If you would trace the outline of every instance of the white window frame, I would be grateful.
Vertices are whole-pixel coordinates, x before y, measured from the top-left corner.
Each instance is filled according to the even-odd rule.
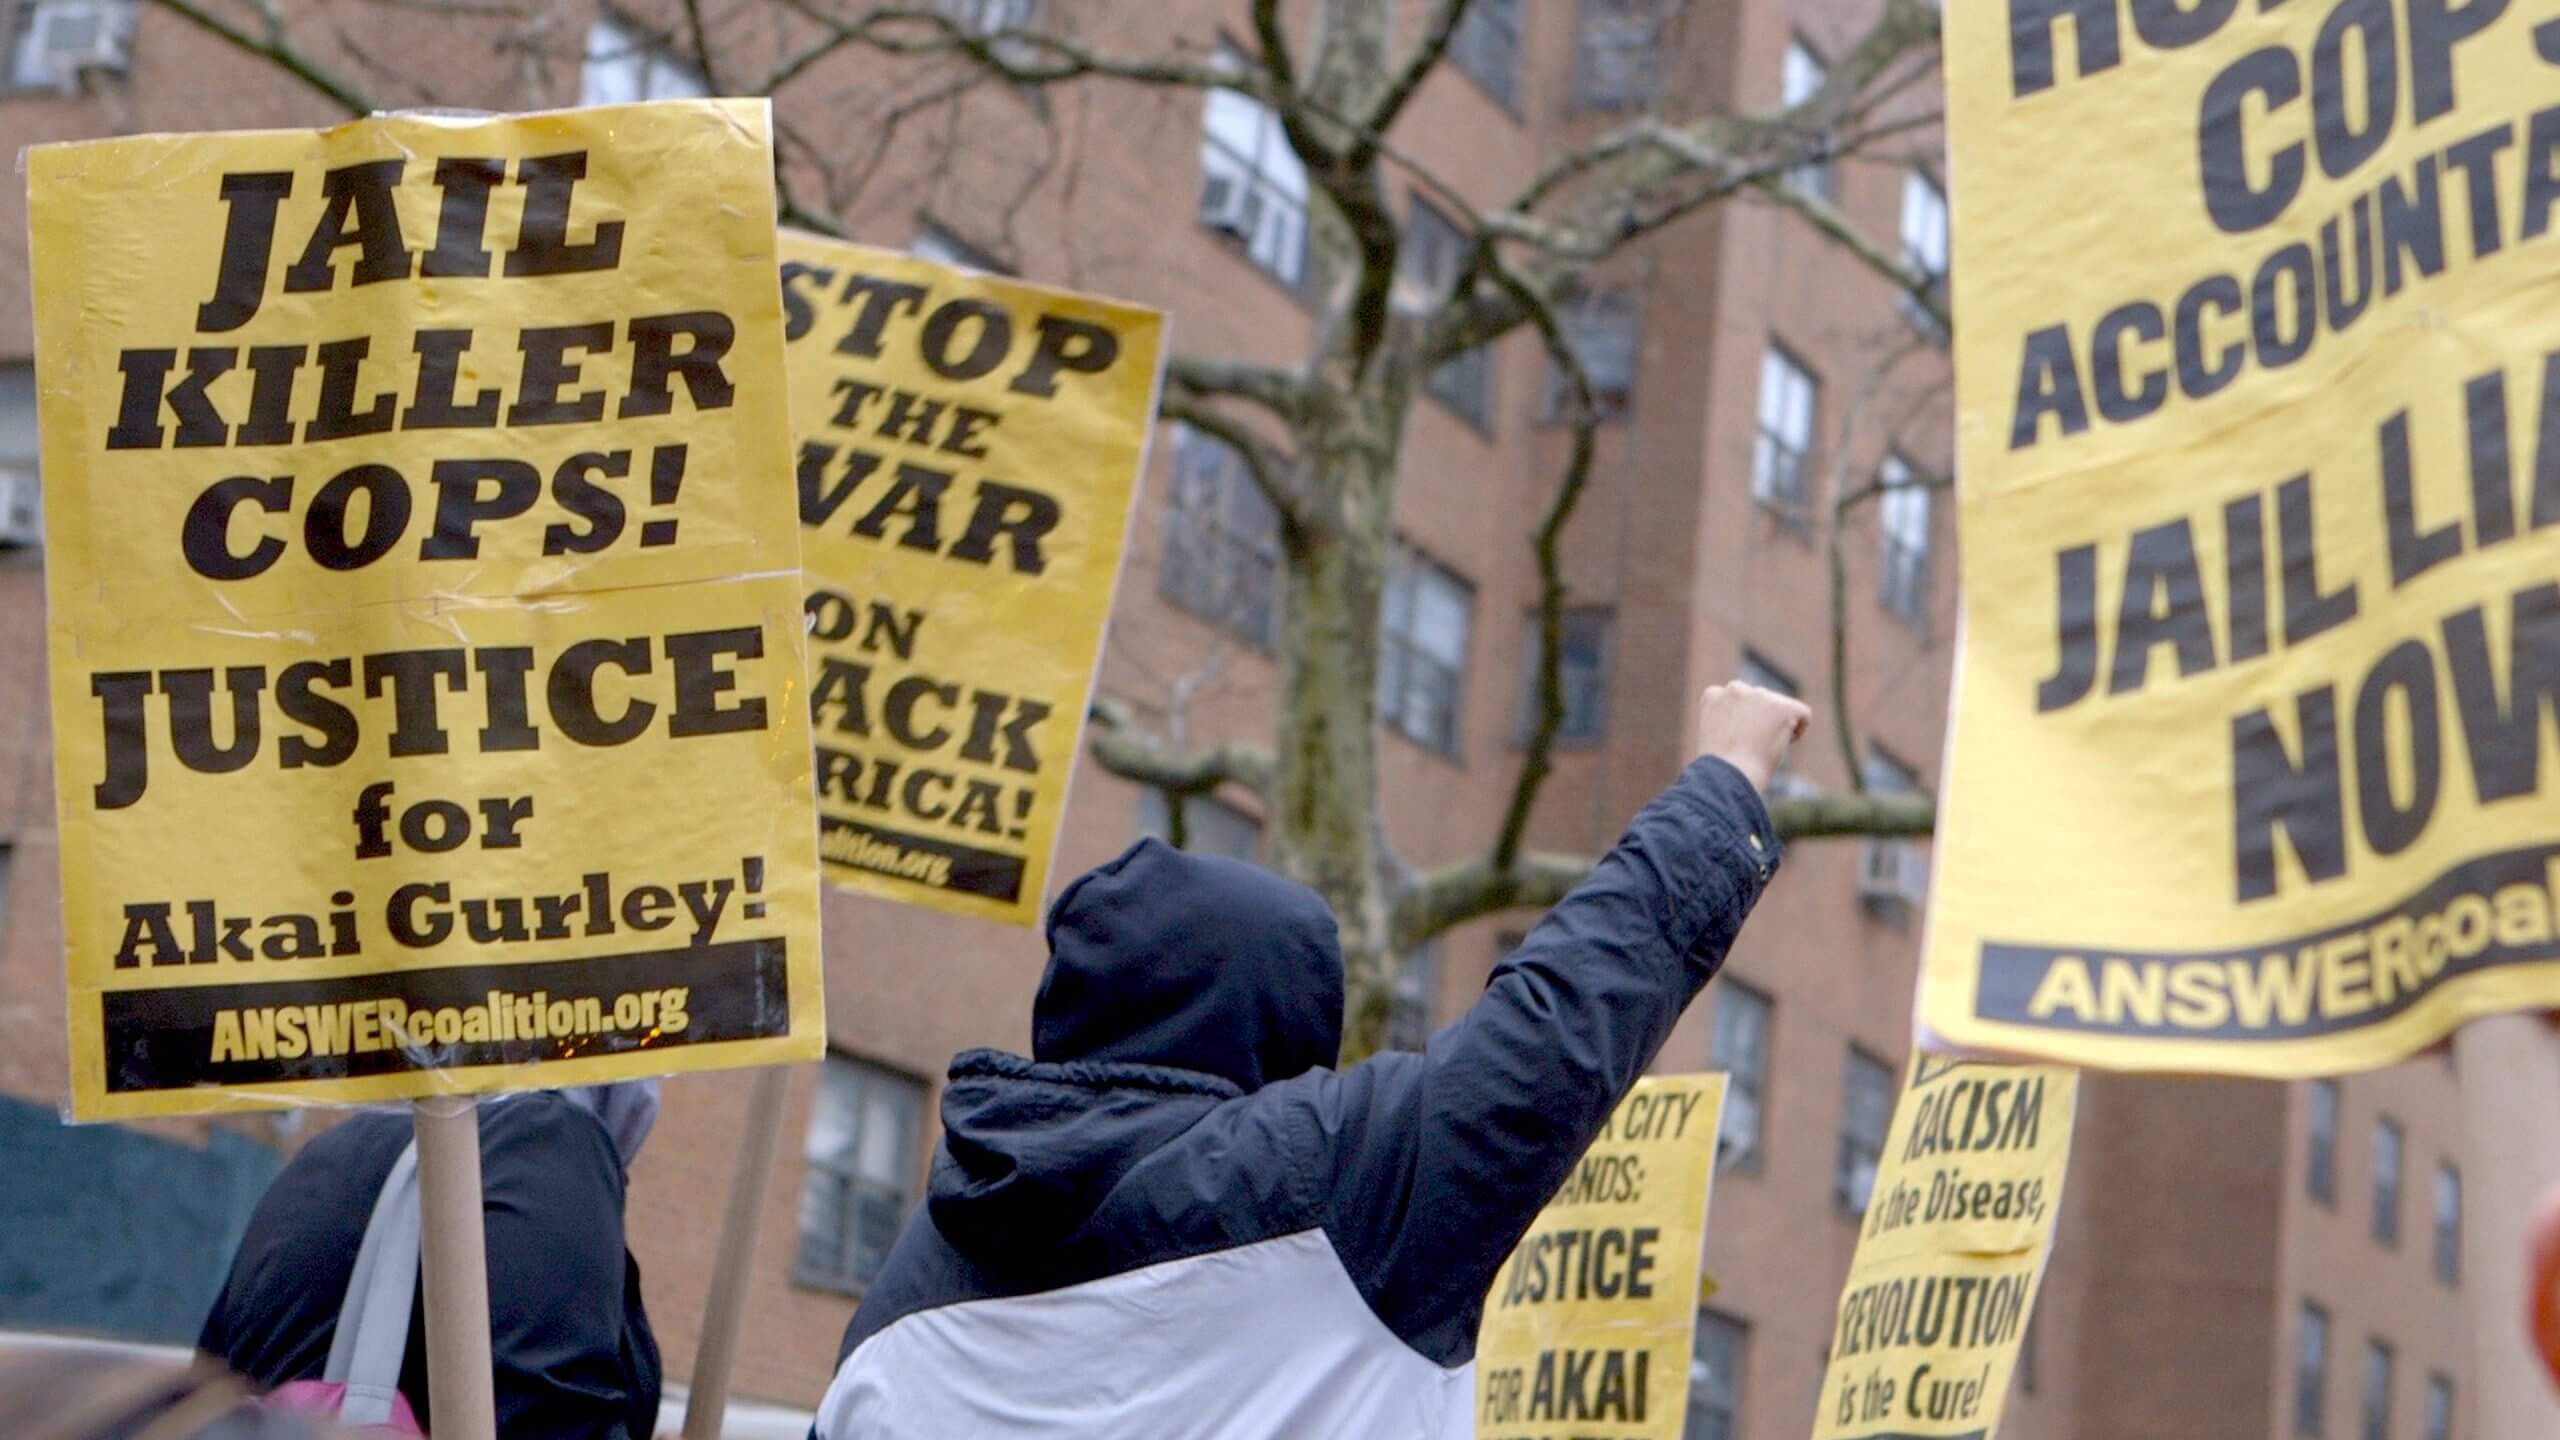
[[[2307,1299],[2300,1306],[2294,1372],[2294,1430],[2297,1435],[2319,1437],[2325,1429],[2326,1394],[2331,1320],[2325,1307]]]
[[[1752,468],[1752,493],[1756,500],[1794,519],[1809,519],[1813,498],[1812,463],[1815,427],[1819,411],[1819,380],[1785,345],[1773,338],[1764,350]]]
[[[697,68],[675,56],[637,30],[611,15],[599,15],[587,30],[580,77],[580,106],[631,103],[649,100],[703,98],[709,96],[709,86]]]
[[[1632,409],[1642,347],[1641,302],[1633,289],[1604,288],[1577,295],[1560,310],[1559,318],[1568,344],[1581,362],[1591,384],[1596,416],[1603,424],[1623,419]],[[1565,370],[1550,359],[1548,388],[1542,417],[1549,422],[1562,421],[1569,413],[1569,389]]]
[[[1739,1423],[1744,1398],[1743,1373],[1747,1366],[1750,1332],[1748,1323],[1715,1310],[1701,1308],[1694,1330],[1688,1404],[1682,1440],[1731,1440],[1742,1432]]]
[[[1451,37],[1446,53],[1451,62],[1505,109],[1517,113],[1520,108],[1525,46],[1526,0],[1473,0]]]
[[[1210,89],[1204,101],[1200,158],[1202,168],[1201,223],[1213,225],[1212,199],[1221,184],[1231,187],[1244,233],[1236,239],[1250,261],[1285,285],[1304,294],[1308,284],[1308,181],[1304,166],[1290,145],[1278,112],[1251,96],[1223,87]],[[1231,68],[1242,63],[1232,51],[1221,51],[1218,63]]]
[[[1929,289],[1942,308],[1947,302],[1950,267],[1950,237],[1948,200],[1943,186],[1925,170],[1915,167],[1905,172],[1901,219],[1902,257],[1905,263],[1928,278]],[[1913,322],[1935,329],[1935,321],[1913,296],[1905,292],[1900,301],[1905,313]]]
[[[1380,607],[1379,718],[1397,732],[1454,760],[1461,758],[1475,591],[1471,583],[1412,547],[1399,542],[1392,556]],[[1432,653],[1427,647],[1423,613],[1425,605],[1455,605],[1458,621],[1454,655]]]
[[[1931,492],[1919,485],[1913,468],[1898,454],[1889,453],[1880,466],[1879,527],[1881,542],[1880,598],[1885,607],[1913,628],[1925,628],[1930,617],[1933,506]]]
[[[1800,37],[1791,37],[1781,63],[1781,105],[1790,109],[1807,101],[1821,86],[1828,77],[1828,62]],[[1789,168],[1783,182],[1804,194],[1826,200],[1833,198],[1833,170],[1828,157],[1831,141],[1825,134],[1820,147],[1821,156]]]

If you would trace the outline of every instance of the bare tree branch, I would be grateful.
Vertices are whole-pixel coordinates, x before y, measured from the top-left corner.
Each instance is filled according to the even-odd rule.
[[[961,53],[1008,79],[1025,84],[1042,84],[1090,77],[1193,88],[1233,88],[1271,102],[1262,74],[1231,71],[1213,64],[1174,60],[1143,60],[1109,56],[1046,32],[1017,29],[978,33],[936,9],[894,6],[876,8],[849,22],[824,11],[810,0],[779,0],[784,5],[847,42],[864,44],[890,55],[913,57]]]
[[[1519,857],[1509,866],[1498,868],[1478,859],[1428,873],[1402,891],[1394,901],[1390,944],[1396,953],[1408,952],[1432,937],[1471,920],[1513,909],[1545,909],[1557,903],[1589,874],[1594,862],[1589,858],[1530,852]]]
[[[1952,317],[1939,280],[1867,238],[1830,202],[1783,181],[1762,177],[1754,181],[1761,193],[1804,219],[1923,308],[1942,336],[1951,333]]]
[[[1540,645],[1536,678],[1537,713],[1523,752],[1512,795],[1491,853],[1489,869],[1497,874],[1512,869],[1539,790],[1551,771],[1553,747],[1566,715],[1561,682],[1562,617],[1566,589],[1559,552],[1560,537],[1587,485],[1595,453],[1599,414],[1587,369],[1551,305],[1534,294],[1525,278],[1496,262],[1497,280],[1517,295],[1545,343],[1549,357],[1566,379],[1571,430],[1570,454],[1564,474],[1532,541],[1540,579],[1537,619]]]
[[[1275,367],[1240,361],[1222,361],[1177,355],[1168,361],[1167,384],[1200,395],[1238,398],[1258,404],[1283,423],[1294,427],[1308,423],[1314,399],[1314,386],[1301,375]]]
[[[1769,807],[1772,819],[1782,838],[1792,840],[1851,838],[1928,838],[1935,828],[1937,812],[1935,796],[1927,794],[1854,794],[1835,793],[1778,802]]]
[[[1834,714],[1833,728],[1852,791],[1864,793],[1866,786],[1849,693],[1844,523],[1852,510],[1886,488],[1880,472],[1863,486],[1851,484],[1852,469],[1859,461],[1859,433],[1865,418],[1895,367],[1927,342],[1915,335],[1894,347],[1865,370],[1845,409],[1839,434],[1833,444],[1829,491],[1836,497],[1827,533],[1830,648],[1829,675]]]
[[[709,92],[716,95],[728,93],[723,85],[708,38],[702,10],[702,0],[682,0],[682,6],[695,63]]]
[[[1251,480],[1271,504],[1279,519],[1284,547],[1299,544],[1306,522],[1307,497],[1292,473],[1291,460],[1232,417],[1190,395],[1169,392],[1159,400],[1159,416],[1186,424],[1226,444],[1239,455]]]
[[[190,0],[151,0],[248,55],[268,61],[338,105],[352,117],[361,118],[375,113],[378,107],[352,85],[298,50],[284,34],[279,20],[271,11],[268,38],[261,40],[211,14]]]
[[[1236,783],[1259,794],[1268,793],[1274,768],[1273,755],[1265,748],[1231,741],[1203,751],[1177,751],[1137,732],[1123,705],[1104,697],[1092,703],[1088,749],[1109,773],[1183,796],[1207,795],[1224,783]]]

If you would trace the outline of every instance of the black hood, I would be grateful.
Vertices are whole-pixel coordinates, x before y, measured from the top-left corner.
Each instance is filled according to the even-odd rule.
[[[1344,997],[1343,965],[1334,917],[1315,892],[1250,864],[1178,851],[1149,838],[1070,885],[1052,908],[1048,928],[1051,955],[1033,1014],[1033,1061],[984,1050],[956,1059],[941,1104],[946,1140],[931,1182],[929,1205],[936,1225],[963,1250],[1046,1245],[1076,1228],[1129,1168],[1224,1100],[1333,1062],[1340,1048]]]

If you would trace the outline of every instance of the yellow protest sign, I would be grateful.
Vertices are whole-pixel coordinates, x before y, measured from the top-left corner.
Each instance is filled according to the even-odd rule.
[[[1678,1440],[1683,1432],[1701,1275],[1701,1256],[1727,1077],[1711,1074],[1644,1078],[1619,1105],[1602,1133],[1502,1267],[1487,1298],[1476,1347],[1476,1434],[1483,1440],[1557,1440],[1605,1433],[1614,1440]]]
[[[767,107],[758,101],[643,105],[485,121],[384,117],[321,131],[159,136],[37,148],[28,159],[48,553],[50,648],[75,1112],[85,1119],[497,1089],[816,1057],[823,1045],[797,531],[791,515]]]
[[[1026,925],[1038,920],[1143,465],[1164,353],[1164,317],[1130,305],[959,270],[900,254],[785,231],[783,281],[811,638],[821,859],[829,880],[882,898]]]
[[[1921,1034],[1928,1047],[2115,1068],[2296,1076],[2384,1065],[2427,1047],[2471,1015],[2560,1003],[2560,311],[2548,302],[2560,195],[2560,27],[2525,6],[2351,0],[2292,5],[2029,3],[1948,7],[1945,24],[1953,184],[1965,616],[1922,989]]]
[[[1890,1130],[1837,1316],[1812,1440],[1987,1440],[1997,1431],[2058,1215],[2076,1108],[2076,1073],[2058,1067],[2018,1067],[1915,1056]]]

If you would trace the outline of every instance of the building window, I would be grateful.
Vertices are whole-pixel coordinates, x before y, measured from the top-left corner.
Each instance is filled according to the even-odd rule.
[[[2440,1164],[2435,1176],[2434,1197],[2433,1254],[2435,1274],[2447,1286],[2458,1285],[2460,1271],[2461,1215],[2461,1183],[2459,1171],[2452,1164]]]
[[[1400,964],[1392,993],[1386,1049],[1418,1052],[1424,1048],[1430,1035],[1432,1006],[1439,980],[1440,940],[1435,936],[1408,954]]]
[[[1748,1336],[1747,1324],[1711,1310],[1700,1311],[1695,1329],[1689,1399],[1682,1440],[1731,1440],[1738,1432],[1742,1369]]]
[[[2323,1434],[2327,1372],[2329,1326],[2327,1313],[2315,1303],[2305,1302],[2301,1312],[2296,1365],[2294,1407],[2296,1433],[2316,1437]]]
[[[1895,1077],[1885,1063],[1853,1045],[1848,1054],[1839,1149],[1835,1171],[1835,1199],[1843,1212],[1862,1216],[1869,1203],[1891,1117]]]
[[[1605,731],[1607,690],[1610,670],[1613,611],[1603,607],[1565,609],[1560,618],[1559,678],[1565,710],[1554,740],[1561,745],[1586,745],[1600,742]],[[1538,677],[1541,634],[1534,610],[1524,626],[1522,685],[1519,732],[1524,743],[1534,733],[1539,719]]]
[[[2388,1440],[2394,1356],[2392,1347],[2379,1339],[2369,1341],[2364,1377],[2362,1404],[2362,1440]]]
[[[960,269],[998,275],[1011,275],[1013,271],[990,255],[970,244],[939,224],[927,220],[909,250],[914,256]]]
[[[1277,512],[1246,470],[1243,457],[1223,441],[1185,425],[1175,425],[1174,481],[1158,583],[1163,596],[1267,650],[1276,644],[1283,576]]]
[[[1037,0],[939,0],[938,9],[960,28],[974,34],[987,35],[1027,28],[1035,15]]]
[[[1631,409],[1639,350],[1640,322],[1636,296],[1630,291],[1608,290],[1578,296],[1565,307],[1559,317],[1567,342],[1581,363],[1590,384],[1597,418],[1603,421],[1620,419]],[[1570,408],[1570,390],[1564,370],[1550,362],[1544,417],[1551,422],[1566,419]]]
[[[637,31],[609,17],[599,17],[587,31],[581,79],[580,105],[594,106],[666,99],[700,98],[709,94],[707,85],[696,67],[669,54]]]
[[[2452,1431],[2453,1395],[2452,1381],[2444,1375],[2439,1374],[2430,1376],[2425,1418],[2424,1440],[2451,1440]]]
[[[41,511],[37,402],[32,364],[0,364],[0,548],[41,543]]]
[[[2340,1095],[2338,1083],[2332,1080],[2318,1080],[2311,1084],[2309,1092],[2309,1136],[2306,1175],[2308,1192],[2313,1199],[2325,1205],[2334,1205],[2337,1143]]]
[[[1524,0],[1474,0],[1450,38],[1447,57],[1507,109],[1518,110]]]
[[[859,1295],[877,1275],[907,1216],[919,1165],[926,1087],[919,1081],[840,1054],[830,1054],[823,1065],[808,1130],[795,1276],[802,1285]]]
[[[1666,27],[1667,0],[1581,0],[1574,81],[1574,103],[1589,108],[1634,108],[1651,103],[1660,92]]]
[[[1862,855],[1861,898],[1871,911],[1887,919],[1900,919],[1925,897],[1927,881],[1926,854],[1917,841],[1870,838]],[[1877,796],[1918,795],[1923,788],[1916,770],[1879,746],[1870,745],[1864,768],[1865,789]]]
[[[134,0],[16,0],[13,5],[0,0],[0,13],[6,13],[10,48],[5,89],[53,88],[71,84],[77,68],[103,59],[108,55],[128,53],[138,7]]]
[[[1711,1040],[1710,1067],[1727,1073],[1727,1092],[1717,1156],[1720,1167],[1757,1172],[1762,1161],[1766,1086],[1768,1079],[1772,1002],[1766,994],[1726,977],[1717,983]]]
[[[1453,758],[1458,756],[1466,658],[1472,619],[1473,590],[1465,581],[1401,544],[1391,558],[1382,604],[1378,707],[1383,720],[1398,731]]]
[[[1785,53],[1782,71],[1782,105],[1791,109],[1811,99],[1827,78],[1827,64],[1800,40],[1791,40]],[[1830,142],[1827,134],[1820,137],[1815,157],[1789,169],[1785,182],[1805,195],[1826,200],[1832,196],[1832,177],[1828,154]]]
[[[1928,291],[1943,309],[1948,299],[1949,231],[1947,198],[1938,183],[1924,172],[1914,169],[1905,173],[1901,223],[1904,263],[1926,277]],[[1913,321],[1935,329],[1936,322],[1912,295],[1906,294],[1900,299],[1905,312]]]
[[[1290,146],[1277,112],[1250,96],[1225,88],[1212,88],[1206,97],[1201,157],[1203,188],[1199,206],[1199,223],[1239,244],[1255,264],[1294,289],[1304,289],[1307,279],[1307,181],[1303,164]],[[1222,61],[1236,63],[1231,54]]]
[[[2372,1233],[2375,1239],[2387,1247],[2397,1247],[2400,1231],[2399,1219],[2403,1137],[2400,1126],[2388,1117],[2377,1121],[2375,1136]]]
[[[1260,820],[1211,796],[1195,795],[1184,799],[1185,842],[1187,852],[1222,856],[1251,863],[1260,863],[1262,828]],[[1171,844],[1172,831],[1166,793],[1158,787],[1146,786],[1139,791],[1137,833]]]
[[[1931,495],[1901,456],[1888,454],[1879,472],[1882,545],[1881,599],[1887,609],[1915,628],[1927,622],[1930,591]]]
[[[1752,476],[1752,493],[1756,499],[1793,516],[1805,517],[1811,504],[1810,460],[1817,401],[1817,381],[1784,348],[1772,342],[1764,357]]]
[[[1442,212],[1417,195],[1413,197],[1399,259],[1405,279],[1420,293],[1423,305],[1436,305],[1450,298],[1467,268],[1469,238]],[[1425,380],[1425,390],[1480,430],[1491,430],[1491,346],[1479,344],[1436,367]]]

